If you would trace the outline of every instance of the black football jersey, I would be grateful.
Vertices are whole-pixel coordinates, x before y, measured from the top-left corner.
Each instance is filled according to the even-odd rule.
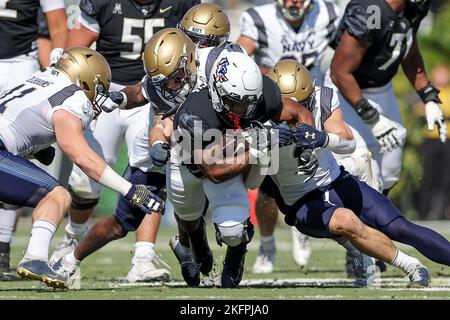
[[[154,33],[164,28],[175,27],[187,11],[193,6],[199,3],[199,0],[162,0],[157,8],[152,12],[148,12],[148,6],[140,5],[136,2],[132,0],[81,0],[80,5],[80,9],[82,13],[93,18],[98,22],[100,29],[96,50],[104,56],[110,65],[112,73],[112,81],[124,85],[134,84],[142,80],[145,73],[141,56],[145,48],[145,45]]]
[[[37,49],[38,28],[37,19],[37,15],[40,4],[39,0],[12,0],[8,1],[0,1],[0,32],[1,36],[0,47],[0,59],[6,59],[25,54]]]
[[[214,110],[209,94],[208,88],[204,88],[199,91],[191,93],[185,102],[181,105],[174,118],[174,129],[179,128],[189,130],[193,128],[184,128],[180,119],[184,115],[196,115],[202,122],[202,129],[217,129],[223,132],[228,129],[234,129],[231,123],[225,119]],[[257,105],[254,115],[252,119],[263,123],[280,114],[283,107],[282,98],[279,88],[270,78],[263,76],[263,98]],[[243,121],[241,123],[241,128],[245,128],[249,124]],[[204,147],[214,141],[203,141],[203,147]]]
[[[403,60],[409,51],[419,27],[421,20],[427,15],[429,7],[429,3],[421,10],[412,4],[408,2],[404,11],[397,14],[385,0],[353,0],[348,3],[342,20],[339,29],[337,42],[345,31],[363,43],[371,43],[354,75],[358,83],[361,88],[379,87],[388,83],[394,76]]]

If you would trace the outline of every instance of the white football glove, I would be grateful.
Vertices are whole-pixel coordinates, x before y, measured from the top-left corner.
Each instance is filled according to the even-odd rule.
[[[367,125],[370,127],[373,134],[377,140],[381,148],[380,152],[383,153],[393,150],[394,148],[401,147],[402,141],[393,122],[387,118],[380,114],[379,116],[379,120],[373,123]]]
[[[445,143],[447,138],[447,130],[446,123],[445,123],[442,111],[437,103],[433,101],[430,101],[425,104],[426,121],[427,121],[428,130],[432,131],[434,128],[435,123],[436,123],[439,131],[439,136],[442,143]]]
[[[55,48],[51,50],[50,55],[50,66],[55,66],[59,59],[62,55],[64,51],[64,49],[60,48]]]
[[[103,102],[101,106],[102,110],[108,113],[118,108],[120,109],[124,109],[127,104],[127,97],[125,93],[121,92],[109,92],[108,94],[108,98]]]

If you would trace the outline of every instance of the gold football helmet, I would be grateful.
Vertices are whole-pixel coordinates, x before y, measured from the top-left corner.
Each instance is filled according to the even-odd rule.
[[[87,47],[74,47],[64,51],[63,55],[59,59],[55,67],[58,70],[66,74],[71,79],[73,83],[80,87],[84,92],[90,101],[93,103],[94,109],[100,108],[102,101],[106,99],[111,81],[111,71],[108,63],[104,57],[99,53]],[[101,110],[93,110],[97,112]]]
[[[200,47],[215,47],[227,41],[230,33],[230,23],[228,17],[222,10],[220,6],[209,3],[202,3],[193,7],[187,11],[179,23],[178,28],[182,30],[188,36],[192,39],[192,41]]]
[[[315,89],[314,82],[307,68],[293,59],[285,59],[279,61],[269,72],[267,76],[279,85],[282,95],[285,97],[292,98],[296,101],[305,105],[311,111],[314,106],[314,96]]]
[[[179,104],[184,101],[189,93],[195,85],[197,77],[197,71],[196,48],[193,42],[183,32],[176,28],[166,28],[154,34],[151,39],[147,42],[143,56],[144,68],[149,79],[161,96],[172,103]]]

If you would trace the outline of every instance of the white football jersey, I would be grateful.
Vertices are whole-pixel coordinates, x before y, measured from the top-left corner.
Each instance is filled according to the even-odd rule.
[[[284,201],[287,205],[292,205],[299,199],[309,192],[319,187],[328,185],[338,177],[340,173],[340,168],[331,151],[324,148],[319,148],[315,150],[315,154],[319,162],[319,166],[315,174],[308,182],[304,181],[310,177],[295,174],[298,170],[298,158],[293,156],[296,147],[295,143],[281,148],[279,158],[283,160],[280,163],[278,173],[272,177],[273,181],[277,184]],[[337,92],[327,87],[316,87],[315,96],[315,105],[313,113],[316,128],[322,131],[325,122],[334,110],[339,107],[339,101]]]
[[[323,76],[320,70],[320,65],[324,55],[325,50],[333,39],[339,23],[339,10],[335,4],[321,0],[312,0],[310,9],[306,14],[303,22],[297,32],[286,20],[277,7],[275,2],[268,4],[251,8],[241,14],[240,21],[240,34],[255,40],[257,49],[254,55],[255,60],[258,65],[271,68],[281,59],[286,58],[292,58],[297,60],[308,68],[318,84],[322,83]]]
[[[54,69],[50,69],[44,72],[38,72],[25,82],[12,89],[0,98],[0,138],[8,151],[15,155],[26,157],[49,146],[56,141],[52,118],[53,113],[58,110],[65,110],[73,114],[81,120],[83,129],[89,125],[93,118],[93,110],[92,105],[85,94],[78,86],[74,85],[66,75]]]

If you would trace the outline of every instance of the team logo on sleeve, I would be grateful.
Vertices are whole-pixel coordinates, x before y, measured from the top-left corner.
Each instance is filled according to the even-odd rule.
[[[216,80],[220,82],[224,82],[228,81],[228,79],[226,75],[227,73],[227,67],[229,64],[228,59],[225,57],[220,60],[221,61],[217,64],[215,76]]]
[[[122,12],[121,3],[115,3],[115,6],[112,13],[115,14],[122,14]]]

